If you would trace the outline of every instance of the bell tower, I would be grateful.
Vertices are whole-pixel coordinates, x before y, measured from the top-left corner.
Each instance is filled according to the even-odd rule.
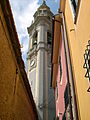
[[[43,0],[43,1],[42,5],[38,8],[34,15],[34,20],[28,29],[29,39],[29,46],[27,56],[27,73],[33,96],[33,97],[35,101],[38,113],[39,119],[40,120],[53,120],[55,117],[55,104],[54,100],[55,100],[54,96],[54,92],[52,88],[50,88],[51,70],[51,42],[52,42],[51,38],[52,20],[53,13],[51,12],[49,7],[46,4],[45,0]]]

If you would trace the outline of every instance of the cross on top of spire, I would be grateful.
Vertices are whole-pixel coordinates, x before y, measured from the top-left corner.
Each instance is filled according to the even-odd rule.
[[[43,0],[43,3],[46,3],[46,0]]]

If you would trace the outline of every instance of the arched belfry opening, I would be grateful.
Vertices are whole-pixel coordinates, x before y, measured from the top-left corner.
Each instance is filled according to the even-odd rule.
[[[47,43],[51,45],[52,40],[51,36],[51,32],[49,31],[47,31]]]
[[[33,46],[37,45],[38,33],[36,30],[35,33],[33,35],[33,39],[32,46],[35,47]]]

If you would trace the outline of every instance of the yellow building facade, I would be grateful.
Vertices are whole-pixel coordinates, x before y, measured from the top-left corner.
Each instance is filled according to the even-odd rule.
[[[84,56],[86,48],[87,50],[86,46],[88,45],[88,41],[90,40],[90,1],[88,0],[77,0],[76,13],[75,13],[73,9],[73,5],[71,0],[60,0],[60,5],[59,14],[63,20],[63,30],[64,38],[65,38],[67,42],[65,42],[66,49],[66,53],[68,66],[68,70],[70,71],[69,66],[70,63],[71,67],[71,71],[72,75],[71,86],[71,88],[73,83],[72,97],[74,94],[75,100],[71,100],[74,102],[72,103],[76,103],[76,107],[77,115],[76,119],[83,120],[90,120],[90,88],[89,90],[90,84],[88,78],[85,77],[86,71],[83,66],[84,66],[85,61]],[[69,75],[69,81],[71,78],[69,73]],[[90,59],[90,53],[89,55],[89,61]],[[68,59],[68,56],[70,56],[70,59]],[[67,49],[67,45],[68,47],[68,52]],[[73,107],[74,109],[74,104]],[[90,48],[89,49],[90,51]],[[68,61],[69,60],[71,61]],[[89,69],[90,71],[90,68]]]
[[[29,84],[25,70],[24,63],[21,56],[20,46],[18,38],[16,31],[14,22],[11,11],[9,1],[7,0],[1,0],[0,3],[0,120],[37,120],[38,118],[38,117],[35,104],[33,98]]]

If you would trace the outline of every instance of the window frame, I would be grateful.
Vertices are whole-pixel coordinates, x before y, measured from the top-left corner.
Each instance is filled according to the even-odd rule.
[[[77,8],[76,9],[76,13],[74,21],[74,24],[76,24],[79,12],[80,6],[80,4],[81,0],[78,0]]]
[[[77,22],[77,20],[79,12],[80,4],[81,0],[78,0],[77,4],[76,1],[77,0],[70,0],[71,6],[73,10],[74,20],[74,24],[78,23]],[[76,8],[74,8],[74,6],[72,2],[75,2]],[[76,9],[76,10],[75,11],[75,9]]]
[[[76,16],[76,11],[77,5],[76,4],[76,0],[70,0],[72,5],[73,9],[74,16]]]

